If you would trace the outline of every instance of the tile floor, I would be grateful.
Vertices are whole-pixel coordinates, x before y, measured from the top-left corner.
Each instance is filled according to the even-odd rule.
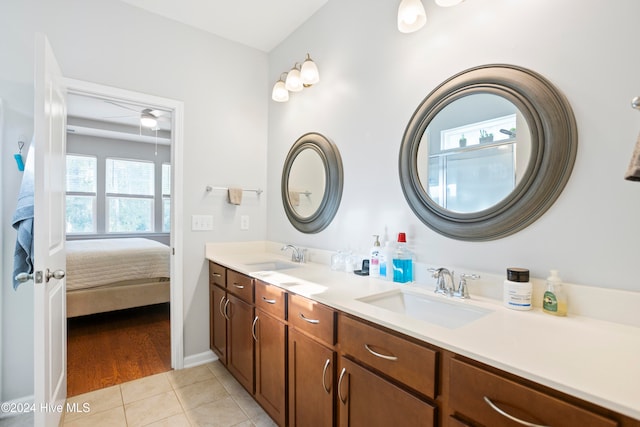
[[[78,408],[91,408],[87,411],[69,412],[65,414],[64,427],[137,426],[167,426],[171,427],[198,426],[276,427],[275,423],[232,376],[220,362],[216,361],[196,367],[163,373],[69,398],[67,404],[77,403]]]

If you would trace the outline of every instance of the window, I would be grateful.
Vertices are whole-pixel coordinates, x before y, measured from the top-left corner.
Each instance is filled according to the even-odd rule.
[[[154,232],[154,163],[151,162],[106,158],[106,180],[105,184],[106,198],[106,232],[111,233],[129,233]]]
[[[171,164],[162,164],[162,232],[170,232],[171,226],[171,219],[170,215],[171,209]]]
[[[66,233],[96,233],[96,228],[97,168],[97,157],[76,155],[67,155],[66,160]]]

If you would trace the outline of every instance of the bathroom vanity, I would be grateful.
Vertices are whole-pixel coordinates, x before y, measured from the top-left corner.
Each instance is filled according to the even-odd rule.
[[[640,368],[636,356],[640,350],[640,328],[576,317],[557,318],[537,312],[515,312],[482,298],[460,301],[434,295],[422,286],[400,285],[330,270],[326,264],[294,264],[262,243],[206,245],[210,272],[210,314],[211,348],[227,368],[280,426],[416,425],[425,426],[547,426],[640,427]],[[433,318],[419,318],[422,312],[436,313]],[[419,307],[415,313],[409,310],[409,304]]]

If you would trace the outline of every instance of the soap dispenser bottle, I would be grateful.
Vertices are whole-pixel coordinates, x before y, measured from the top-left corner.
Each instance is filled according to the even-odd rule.
[[[375,239],[373,246],[370,251],[369,264],[369,277],[380,277],[380,256],[381,248],[379,240],[379,235],[374,235]]]
[[[557,270],[551,270],[550,275],[547,279],[547,286],[543,298],[543,311],[546,313],[558,316],[566,316],[567,312],[567,302],[566,295],[562,287],[562,282]]]

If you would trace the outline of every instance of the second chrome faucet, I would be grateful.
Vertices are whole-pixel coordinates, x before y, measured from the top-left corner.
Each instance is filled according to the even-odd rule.
[[[288,249],[292,249],[292,252],[291,261],[299,263],[304,263],[305,261],[305,249],[299,248],[291,244],[285,244],[281,249],[282,251],[286,251]]]

